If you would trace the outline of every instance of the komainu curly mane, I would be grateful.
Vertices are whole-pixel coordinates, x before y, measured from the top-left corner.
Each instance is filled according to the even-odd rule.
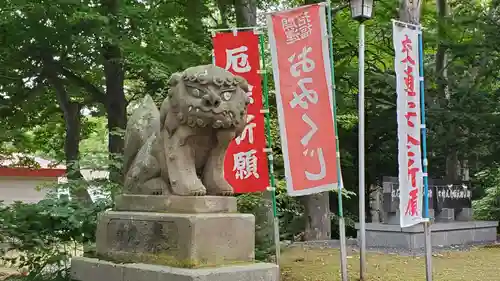
[[[124,169],[125,175],[125,194],[169,194],[189,196],[214,195],[233,195],[233,189],[225,180],[223,174],[223,166],[225,154],[230,142],[242,132],[246,124],[249,99],[247,95],[248,87],[246,80],[214,65],[204,65],[190,68],[181,73],[176,73],[170,78],[168,96],[158,110],[151,97],[147,95],[128,121],[125,139]]]

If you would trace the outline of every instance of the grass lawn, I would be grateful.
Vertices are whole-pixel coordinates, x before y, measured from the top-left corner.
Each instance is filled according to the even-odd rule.
[[[500,247],[495,248],[476,248],[463,252],[442,252],[434,255],[433,261],[434,281],[500,281]],[[327,281],[340,280],[340,257],[338,249],[306,249],[297,247],[288,249],[283,252],[281,260],[281,281]],[[367,276],[369,281],[418,281],[425,280],[425,257],[400,256],[393,254],[386,254],[368,253],[367,258]],[[359,280],[359,254],[349,252],[348,263],[349,281]]]

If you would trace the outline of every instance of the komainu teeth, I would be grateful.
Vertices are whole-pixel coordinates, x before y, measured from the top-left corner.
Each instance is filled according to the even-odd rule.
[[[200,108],[196,108],[196,112],[199,112],[200,110]]]
[[[234,116],[233,112],[229,112],[230,117],[233,118],[234,118]]]
[[[188,112],[191,112],[193,108],[193,106],[189,106],[188,108]]]
[[[196,124],[197,122],[197,125],[201,127],[205,127],[205,124],[203,120],[201,119],[197,119]]]

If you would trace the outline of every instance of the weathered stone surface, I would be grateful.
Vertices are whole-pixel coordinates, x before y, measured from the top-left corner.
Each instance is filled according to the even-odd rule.
[[[250,262],[254,260],[255,233],[254,235],[255,220],[253,215],[247,214],[181,214],[138,212],[117,212],[111,211],[103,214],[99,220],[96,237],[98,255],[106,257],[115,257],[119,260],[128,260],[149,263],[158,263],[177,266],[216,265],[238,262]]]
[[[72,279],[77,280],[104,280],[108,281],[115,280],[122,280],[123,276],[123,267],[120,265],[105,261],[99,260],[95,260],[84,258],[73,258],[71,264],[71,273]]]
[[[160,113],[153,100],[150,95],[146,95],[132,115],[128,120],[125,136],[124,166],[124,170],[128,171],[135,157],[141,148],[153,134],[160,131]]]
[[[496,221],[474,221],[438,223],[431,224],[431,242],[433,246],[471,245],[489,243],[495,242],[497,238],[497,228],[499,223]],[[406,228],[402,228],[397,225],[374,223],[366,223],[366,242],[368,247],[383,248],[423,249],[425,246],[423,225],[421,224]],[[355,225],[359,236],[359,224]]]
[[[83,258],[73,258],[71,266],[71,278],[78,281],[95,281],[99,280],[114,281],[195,281],[279,281],[279,270],[277,265],[266,263],[258,263],[245,265],[231,266],[216,268],[190,269],[176,268],[165,266],[142,264],[115,264],[95,259]]]
[[[445,208],[441,209],[437,216],[435,218],[436,222],[453,222],[455,219],[455,210],[453,209],[448,208]]]
[[[469,221],[473,220],[473,209],[471,208],[462,208],[462,209],[455,213],[455,220],[458,221]]]
[[[157,133],[153,133],[146,141],[137,154],[130,166],[130,168],[126,174],[124,184],[124,193],[131,194],[145,194],[149,195],[158,194],[162,194],[163,190],[167,190],[166,183],[159,178],[161,170],[160,165],[152,153],[157,139]]]
[[[168,196],[144,195],[133,195],[125,194],[116,197],[115,202],[115,210],[120,211],[134,211],[157,212],[182,213],[235,213],[237,210],[237,200],[235,197],[215,196],[178,196],[174,195]]]
[[[220,195],[226,196],[234,194],[233,187],[224,179],[223,168],[225,155],[228,147],[232,140],[241,134],[247,123],[247,107],[251,100],[247,97],[248,85],[245,79],[215,65],[202,65],[189,68],[182,72],[173,74],[169,81],[169,94],[158,110],[149,96],[144,99],[127,124],[125,151],[125,193],[134,194],[158,194],[158,190],[151,193],[151,188],[157,185],[146,184],[152,180],[164,182],[162,193],[185,196]]]

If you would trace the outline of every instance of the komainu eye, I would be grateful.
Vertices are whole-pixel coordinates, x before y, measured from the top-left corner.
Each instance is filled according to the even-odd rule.
[[[230,100],[232,96],[232,92],[224,92],[222,95],[223,100],[226,101]]]
[[[200,97],[200,91],[197,89],[193,89],[192,91],[192,95],[196,97]]]

